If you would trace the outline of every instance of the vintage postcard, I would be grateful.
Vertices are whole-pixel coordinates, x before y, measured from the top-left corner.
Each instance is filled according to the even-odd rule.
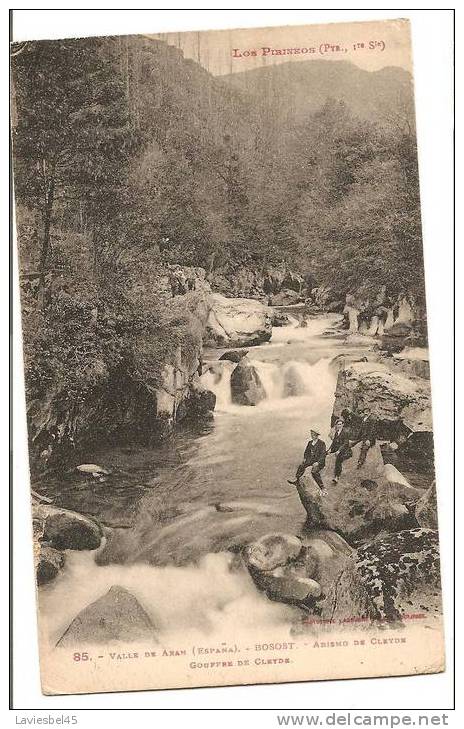
[[[300,681],[429,673],[444,671],[440,569],[410,32],[407,20],[21,42],[11,44],[13,159],[29,444],[33,533],[43,692],[57,694]]]

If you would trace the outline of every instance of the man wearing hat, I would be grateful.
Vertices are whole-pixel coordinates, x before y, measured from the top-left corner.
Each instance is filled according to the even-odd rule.
[[[325,466],[326,452],[326,447],[324,442],[319,438],[320,434],[317,430],[311,429],[310,434],[311,438],[308,443],[304,452],[304,460],[298,467],[295,480],[287,480],[293,485],[299,485],[299,480],[307,468],[311,466],[311,475],[319,487],[323,495],[327,494],[320,473]]]

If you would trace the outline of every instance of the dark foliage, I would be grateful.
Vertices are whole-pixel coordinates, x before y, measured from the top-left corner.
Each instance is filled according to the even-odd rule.
[[[275,110],[266,94],[236,80],[215,78],[167,44],[141,37],[25,43],[12,56],[15,185],[23,293],[26,381],[30,402],[48,402],[53,395],[59,397],[64,412],[116,383],[136,389],[150,387],[179,344],[194,351],[200,336],[190,312],[173,304],[166,292],[166,273],[171,264],[194,265],[230,278],[240,266],[263,271],[267,265],[286,263],[291,269],[337,292],[337,299],[362,287],[374,291],[384,284],[390,294],[411,293],[420,299],[423,295],[418,179],[409,80],[401,77],[399,104],[390,117],[375,115],[375,104],[362,119],[359,110],[369,96],[368,74],[350,66],[339,72],[363,92],[350,109],[349,100],[330,99],[319,88],[310,108],[284,102]],[[286,99],[291,88],[285,75],[278,91],[279,67],[274,67],[276,83],[272,99]],[[331,73],[326,84],[338,92],[337,76]],[[298,64],[298,85],[303,79],[306,63]]]

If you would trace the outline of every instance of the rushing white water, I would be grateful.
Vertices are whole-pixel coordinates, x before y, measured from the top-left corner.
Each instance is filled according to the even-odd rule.
[[[207,635],[224,636],[229,640],[239,626],[245,631],[259,625],[261,629],[289,625],[294,612],[292,608],[267,600],[263,594],[258,592],[248,574],[243,570],[231,569],[232,555],[224,553],[205,555],[197,564],[184,567],[155,567],[144,564],[96,566],[93,552],[68,552],[66,571],[55,582],[39,590],[40,608],[51,643],[55,644],[76,615],[88,605],[102,596],[114,585],[124,587],[134,595],[148,614],[161,639],[167,641],[181,637],[183,646],[190,639]]]
[[[221,411],[226,410],[231,403],[231,394],[230,381],[232,372],[236,364],[223,359],[217,366],[217,371],[208,370],[201,378],[202,384],[208,389],[215,393],[216,397],[216,411]]]
[[[227,361],[221,361],[215,372],[208,371],[202,378],[202,383],[216,394],[216,413],[239,413],[244,417],[253,416],[253,410],[299,410],[303,405],[309,413],[319,413],[321,409],[331,410],[335,385],[335,375],[329,367],[330,357],[320,359],[312,364],[305,361],[292,360],[282,363],[265,361],[249,357],[250,364],[255,367],[266,394],[266,399],[260,402],[255,408],[232,404],[230,379],[235,364]],[[324,433],[329,430],[324,426]]]
[[[328,364],[340,345],[320,335],[337,321],[335,317],[310,319],[304,328],[293,318],[289,326],[275,329],[271,344],[251,348],[247,358],[256,369],[267,397],[255,407],[231,404],[230,378],[236,363],[219,360],[202,376],[202,383],[217,394],[216,416],[209,430],[200,434],[188,431],[176,435],[160,449],[122,449],[88,455],[92,462],[112,465],[112,480],[103,485],[106,512],[114,513],[115,498],[121,491],[129,496],[134,484],[146,484],[141,501],[124,505],[123,510],[132,510],[136,515],[131,527],[116,532],[106,550],[105,566],[96,565],[93,552],[69,553],[63,573],[52,583],[39,590],[42,612],[51,641],[55,642],[80,610],[118,584],[132,592],[164,634],[185,636],[186,630],[225,635],[237,626],[290,626],[292,609],[271,602],[258,591],[246,572],[230,570],[230,554],[226,551],[275,530],[299,534],[306,516],[294,487],[286,482],[300,461],[312,427],[316,427],[327,442],[337,376]],[[160,523],[158,513],[170,508],[175,515]],[[63,504],[85,512],[85,501]],[[272,343],[283,344],[290,340],[296,344],[273,349]],[[95,503],[95,485],[88,501]],[[77,489],[73,498],[82,498],[82,491]]]
[[[257,406],[261,409],[285,408],[296,404],[281,402],[289,398],[312,396],[318,400],[327,401],[330,406],[335,382],[329,367],[330,358],[321,358],[314,362],[307,361],[305,347],[318,340],[327,329],[328,325],[336,323],[337,317],[329,321],[325,318],[307,319],[303,328],[299,319],[289,316],[290,323],[286,326],[273,329],[272,338],[270,344],[253,348],[246,358],[255,367],[266,394],[266,400]],[[216,395],[216,412],[237,412],[237,406],[244,417],[250,409],[233,405],[231,393],[231,376],[236,364],[227,360],[219,360],[202,375],[202,384]],[[282,345],[296,344],[301,358],[293,358],[282,353],[278,359],[269,360],[268,353],[273,344]]]
[[[272,333],[271,343],[286,343],[289,341],[306,341],[321,335],[327,330],[328,324],[327,318],[318,317],[305,319],[305,326],[302,326],[300,321],[296,317],[289,316],[290,324],[283,327],[274,327]],[[337,321],[340,317],[335,316],[333,320]]]

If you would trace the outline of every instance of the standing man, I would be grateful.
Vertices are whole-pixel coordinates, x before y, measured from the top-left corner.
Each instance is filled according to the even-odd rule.
[[[337,483],[342,472],[343,462],[352,457],[352,451],[350,445],[349,433],[343,418],[339,418],[336,422],[333,440],[328,452],[336,454],[334,474],[333,483]]]
[[[321,490],[322,496],[327,494],[321,475],[321,472],[325,465],[326,453],[326,447],[324,442],[319,438],[320,434],[317,430],[311,428],[310,435],[311,439],[308,443],[304,452],[304,460],[298,467],[295,480],[288,480],[288,484],[299,485],[300,478],[308,467],[311,467],[311,474],[314,480]]]
[[[357,466],[358,469],[364,465],[369,449],[376,444],[376,431],[375,422],[370,413],[366,413],[363,417],[354,441],[353,444],[361,443],[360,451]]]

